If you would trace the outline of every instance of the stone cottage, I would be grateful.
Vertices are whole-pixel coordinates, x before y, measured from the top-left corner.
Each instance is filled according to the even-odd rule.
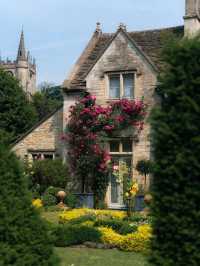
[[[186,0],[186,13],[184,17],[184,25],[170,28],[132,32],[127,30],[125,25],[121,24],[115,33],[103,33],[98,22],[95,32],[67,78],[63,84],[64,103],[60,109],[51,114],[23,136],[15,143],[13,150],[22,158],[27,157],[31,159],[42,158],[54,158],[57,156],[66,157],[66,151],[60,139],[62,133],[66,126],[69,107],[74,104],[79,97],[81,92],[86,90],[97,97],[97,103],[104,105],[117,99],[124,98],[130,99],[143,97],[150,108],[156,103],[155,90],[157,81],[157,77],[162,67],[160,52],[163,46],[165,40],[169,35],[173,35],[180,39],[185,36],[192,36],[200,30],[200,0]],[[140,183],[143,183],[143,179],[138,174],[134,168],[138,160],[151,158],[150,131],[150,126],[146,120],[144,128],[138,139],[122,137],[110,140],[108,144],[108,149],[113,158],[118,162],[123,161],[132,169],[132,175],[137,178]],[[110,181],[107,200],[109,207],[116,208],[120,208],[124,206],[122,193],[123,187],[112,177]]]

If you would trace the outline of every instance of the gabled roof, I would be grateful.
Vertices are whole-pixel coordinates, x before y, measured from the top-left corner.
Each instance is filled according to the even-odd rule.
[[[54,110],[48,114],[38,122],[31,128],[28,130],[23,134],[16,139],[11,145],[11,147],[14,147],[16,145],[31,133],[42,124],[48,120],[50,118],[57,112],[63,108],[63,102],[61,105]]]
[[[64,81],[63,86],[64,89],[78,89],[85,88],[86,84],[85,79],[88,73],[96,63],[112,41],[116,35],[116,33],[100,33],[95,32],[90,41],[88,45],[75,65],[73,73],[68,79]],[[125,32],[129,38],[140,50],[143,54],[154,66],[158,71],[161,69],[162,65],[160,53],[162,48],[164,44],[165,36],[168,36],[170,33],[176,37],[181,38],[184,36],[184,25],[175,27],[160,29],[143,31]]]

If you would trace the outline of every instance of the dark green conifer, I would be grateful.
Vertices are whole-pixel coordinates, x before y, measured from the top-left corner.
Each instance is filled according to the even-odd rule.
[[[200,266],[200,152],[200,38],[188,40],[182,40],[178,42],[173,42],[168,46],[164,52],[164,59],[166,64],[166,68],[160,78],[158,91],[161,101],[161,106],[155,109],[152,116],[153,136],[153,146],[155,162],[155,167],[153,191],[154,196],[153,213],[155,217],[154,225],[154,236],[152,246],[152,259],[153,265],[166,266]]]
[[[57,265],[57,259],[54,255],[52,242],[48,234],[45,222],[40,218],[39,214],[32,205],[30,195],[27,189],[27,185],[23,171],[15,155],[0,145],[0,266],[10,265],[19,266],[52,266]]]

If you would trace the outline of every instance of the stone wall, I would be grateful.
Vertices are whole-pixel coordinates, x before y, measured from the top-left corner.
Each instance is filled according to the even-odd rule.
[[[31,131],[16,143],[13,147],[13,151],[15,151],[18,156],[22,158],[29,153],[29,150],[34,151],[50,150],[55,151],[58,155],[62,156],[62,148],[63,144],[61,138],[61,136],[63,132],[63,108],[61,108],[53,114],[44,121],[38,125]]]
[[[120,32],[113,41],[93,68],[88,75],[86,79],[87,83],[87,87],[91,93],[91,94],[96,95],[98,103],[106,105],[108,101],[108,85],[106,72],[131,70],[136,71],[135,91],[134,92],[135,98],[142,99],[140,98],[144,96],[145,103],[147,103],[150,112],[151,107],[155,104],[154,91],[157,79],[157,74],[152,67],[150,63],[146,59],[143,54],[139,52],[137,47],[134,46],[128,39],[123,32]],[[145,123],[144,129],[139,137],[139,141],[133,143],[133,167],[136,167],[137,161],[144,158],[148,159],[151,155],[150,148],[150,127],[147,121]],[[134,169],[133,173],[133,177],[138,178],[139,182],[142,182],[141,178],[138,174]]]

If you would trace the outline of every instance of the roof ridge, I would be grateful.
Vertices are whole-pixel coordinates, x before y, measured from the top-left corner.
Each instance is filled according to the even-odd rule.
[[[184,25],[180,25],[178,26],[173,26],[169,27],[159,28],[151,29],[143,30],[139,31],[141,30],[135,31],[129,31],[126,33],[136,33],[151,32],[155,32],[156,30],[156,32],[175,29],[182,28],[184,28]]]

